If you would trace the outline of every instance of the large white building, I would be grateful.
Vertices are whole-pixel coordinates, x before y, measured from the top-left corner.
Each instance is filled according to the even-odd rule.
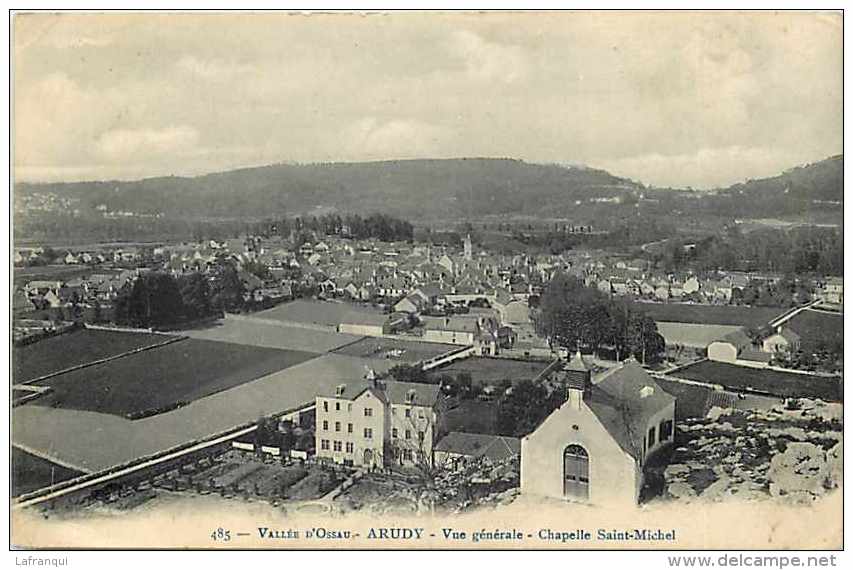
[[[658,451],[674,441],[675,399],[659,387],[651,376],[635,361],[626,362],[594,379],[579,354],[563,369],[567,399],[532,432],[521,440],[521,493],[530,495],[605,505],[629,506],[638,504],[644,480],[646,462]]]
[[[371,468],[389,464],[404,465],[432,465],[436,430],[439,417],[439,387],[435,385],[379,380],[371,372],[364,381],[338,385],[334,393],[321,395],[316,398],[316,421],[315,432],[317,457],[346,465]]]

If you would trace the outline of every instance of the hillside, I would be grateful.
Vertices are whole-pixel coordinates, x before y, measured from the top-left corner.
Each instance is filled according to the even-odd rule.
[[[16,193],[21,196],[33,193],[53,193],[67,198],[78,199],[84,213],[93,211],[102,204],[110,211],[145,213],[163,212],[170,216],[247,217],[304,213],[330,209],[359,212],[379,211],[411,218],[427,217],[432,218],[477,216],[491,214],[552,215],[570,210],[575,201],[620,196],[637,189],[639,185],[601,170],[526,163],[517,159],[469,159],[417,160],[299,165],[284,164],[242,169],[190,178],[164,177],[128,182],[89,182],[58,184],[16,184]]]
[[[753,216],[761,217],[794,215],[823,210],[828,211],[837,210],[839,204],[843,202],[843,155],[837,155],[815,163],[790,169],[775,177],[751,180],[731,186],[706,199],[709,211],[741,217]]]

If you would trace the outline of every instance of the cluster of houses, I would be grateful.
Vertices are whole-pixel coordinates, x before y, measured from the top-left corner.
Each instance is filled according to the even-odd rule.
[[[776,285],[784,277],[779,274],[752,272],[722,271],[701,275],[691,273],[677,274],[664,274],[650,270],[648,262],[640,259],[618,260],[597,259],[575,265],[569,272],[585,282],[587,286],[594,287],[609,295],[633,297],[650,301],[665,302],[685,301],[708,304],[731,304],[737,290],[743,291],[752,285]],[[813,300],[819,299],[828,303],[843,304],[843,277],[830,277],[823,279],[817,279],[810,283]]]

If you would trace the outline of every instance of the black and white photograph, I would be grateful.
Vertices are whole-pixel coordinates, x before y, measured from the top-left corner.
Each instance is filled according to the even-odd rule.
[[[14,549],[599,550],[840,550],[843,546],[843,370],[844,330],[843,11],[837,10],[322,11],[38,11],[10,10],[10,227],[8,292],[10,341],[10,547]]]

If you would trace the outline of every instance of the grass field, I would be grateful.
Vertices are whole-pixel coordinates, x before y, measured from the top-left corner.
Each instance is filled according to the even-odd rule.
[[[66,281],[79,276],[90,274],[96,272],[107,272],[101,268],[93,269],[92,267],[76,265],[47,265],[49,266],[14,267],[14,281],[16,286],[24,286],[28,281],[39,280],[55,280]]]
[[[279,320],[334,327],[343,322],[358,322],[366,317],[375,318],[383,315],[380,311],[348,303],[327,301],[315,301],[299,299],[253,314],[259,318]]]
[[[843,314],[835,314],[807,309],[799,313],[784,325],[790,328],[800,335],[802,348],[813,353],[822,342],[830,344],[843,342]]]
[[[550,363],[541,361],[529,361],[499,358],[490,358],[473,357],[452,362],[448,366],[433,370],[429,373],[436,375],[448,374],[455,375],[465,371],[471,374],[473,382],[484,384],[494,384],[506,379],[516,383],[522,380],[531,380],[537,377]]]
[[[763,307],[756,307],[725,305],[713,305],[666,303],[641,303],[637,302],[633,305],[656,321],[707,324],[711,325],[750,326],[762,326],[783,313],[786,309]]]
[[[83,475],[84,473],[58,465],[22,450],[12,446],[10,459],[11,463],[11,496],[15,497],[70,479]]]
[[[332,351],[338,354],[369,358],[387,358],[404,362],[416,362],[429,359],[461,347],[455,345],[386,338],[365,337],[361,340]]]
[[[363,337],[338,333],[332,330],[325,331],[313,330],[260,320],[230,318],[227,315],[225,319],[212,326],[204,328],[182,331],[187,336],[198,339],[218,341],[255,346],[315,352],[326,352],[358,340]]]
[[[53,387],[53,392],[34,401],[33,405],[84,410],[123,416],[172,407],[181,402],[186,403],[245,383],[314,358],[317,354],[306,352],[263,348],[236,344],[187,339],[154,349],[53,377],[39,383]]]
[[[170,338],[166,336],[151,334],[83,329],[79,329],[41,340],[32,344],[13,348],[12,354],[13,366],[13,383],[20,383],[75,366],[116,355],[130,350],[162,343]]]
[[[721,385],[728,388],[737,389],[751,388],[782,397],[806,397],[838,402],[842,400],[842,391],[839,379],[830,379],[800,374],[788,373],[775,370],[749,368],[726,363],[710,361],[703,361],[675,371],[674,375],[682,378]]]
[[[447,431],[458,431],[471,433],[496,434],[496,428],[498,404],[494,402],[475,400],[461,400],[457,407],[447,410],[444,415],[444,424]]]

